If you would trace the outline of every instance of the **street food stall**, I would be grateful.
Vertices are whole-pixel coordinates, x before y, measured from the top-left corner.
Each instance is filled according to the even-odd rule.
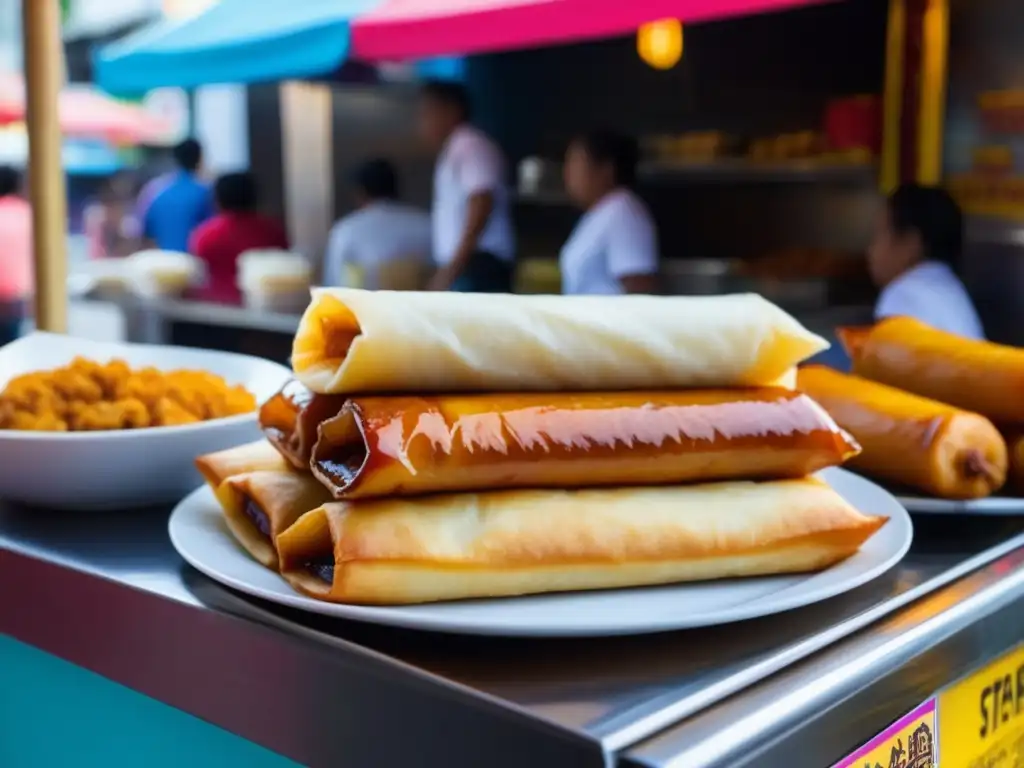
[[[826,344],[782,310],[757,296],[587,299],[426,294],[388,295],[341,289],[320,292],[295,329],[291,371],[264,360],[172,347],[107,346],[54,336],[30,337],[0,351],[8,381],[0,398],[0,493],[19,502],[0,505],[0,710],[0,762],[5,766],[88,764],[511,766],[958,766],[1014,764],[1024,748],[1020,709],[1024,628],[1024,509],[1013,496],[1024,456],[1018,435],[992,426],[1024,422],[1017,384],[1024,369],[1024,351],[943,336],[899,319],[844,336],[862,385],[792,370]],[[64,331],[63,196],[59,160],[57,2],[27,4],[25,26],[40,329]],[[269,477],[320,499],[283,532],[274,528],[282,513],[254,490]],[[748,576],[690,585],[692,560],[668,560],[669,573],[653,573],[644,558],[664,548],[693,555],[694,542],[711,550],[703,577]],[[934,22],[940,4],[895,1],[901,34]],[[401,431],[407,423],[436,448],[410,451]],[[582,527],[551,525],[560,503],[572,507]],[[87,406],[39,410],[56,390]],[[513,595],[613,587],[626,589],[508,598]],[[209,486],[184,471],[195,456]],[[368,568],[389,551],[399,566]],[[505,505],[528,498],[541,515]],[[442,526],[421,525],[431,503]],[[880,421],[849,417],[864,410],[886,414]],[[764,540],[784,548],[786,559],[772,558]],[[514,489],[486,494],[512,476]],[[114,399],[124,386],[136,407]],[[588,546],[606,558],[591,568]],[[643,471],[637,486],[614,487]]]
[[[319,77],[342,70],[337,35],[351,34],[348,59],[385,62],[455,50],[480,55],[504,51],[577,43],[618,36],[637,67],[646,70],[633,41],[642,38],[647,58],[664,56],[661,33],[680,30],[659,21],[668,6],[645,4],[596,15],[558,4],[534,3],[506,7],[499,3],[481,3],[475,13],[449,16],[442,5],[436,12],[445,24],[411,14],[403,20],[404,6],[387,6],[350,19],[335,6],[313,8],[287,21],[298,31],[282,38],[286,23],[256,20],[244,31],[215,23],[229,14],[231,3],[221,3],[188,23],[154,27],[98,51],[96,71],[99,83],[115,92],[171,83],[184,84],[230,79],[282,78]],[[779,204],[762,208],[763,195],[746,207],[762,217],[751,231],[773,230],[755,248],[787,259],[765,259],[753,275],[738,258],[704,259],[702,244],[665,241],[665,252],[695,257],[664,259],[666,291],[680,293],[750,290],[773,291],[772,299],[829,310],[814,323],[822,328],[863,314],[864,300],[851,312],[824,306],[832,289],[861,288],[867,279],[846,280],[839,277],[779,280],[766,272],[769,262],[786,261],[788,273],[811,257],[838,274],[861,265],[856,258],[833,259],[838,250],[860,252],[873,208],[877,176],[871,131],[850,131],[846,113],[873,113],[878,97],[865,97],[866,109],[834,92],[828,112],[835,112],[837,151],[829,153],[819,140],[818,131],[785,132],[761,140],[766,157],[753,145],[750,157],[713,157],[714,162],[691,162],[675,153],[643,163],[642,177],[666,189],[695,178],[708,181],[683,206],[669,198],[661,208],[665,228],[675,223],[673,211],[693,211],[682,228],[694,235],[711,198],[722,201],[736,186],[751,182]],[[320,188],[331,189],[353,163],[365,156],[394,156],[408,188],[429,189],[429,157],[421,157],[411,130],[411,92],[395,95],[400,89],[336,89],[329,99],[336,104],[334,135],[322,135],[322,103],[309,104],[304,84],[302,104],[294,110],[282,99],[286,210],[294,241],[297,228],[313,222],[312,233],[298,235],[299,241],[322,241],[331,220],[322,221]],[[547,240],[561,244],[576,214],[564,193],[558,196],[558,226],[543,224],[545,247],[531,247],[535,202],[545,197],[521,188],[515,192],[517,226],[522,243],[518,259],[521,275],[519,292],[551,292],[558,279]],[[165,301],[134,307],[149,318],[126,323],[135,340],[176,340],[194,344],[205,330],[177,316],[199,317],[204,310],[167,296]],[[756,8],[717,4],[687,6],[687,47],[698,54],[707,21],[723,27],[746,12],[788,10],[813,4],[777,3]],[[263,329],[263,313],[210,308],[210,318],[230,318],[230,333],[241,340],[232,349],[254,349],[239,332],[249,326],[258,342],[279,359],[282,338]],[[489,64],[476,57],[466,63],[467,79],[482,127],[490,131],[490,109],[491,92],[506,92],[506,82],[486,71]],[[783,237],[783,211],[807,208],[801,219],[812,223],[824,209],[841,222],[825,227],[810,223],[816,237],[825,232],[825,248],[786,248],[800,242],[798,236]],[[873,64],[863,90],[880,92],[883,53],[872,46]],[[224,51],[253,50],[274,41],[274,48],[253,71],[247,57],[229,56]],[[557,118],[556,109],[534,110],[531,103],[509,99],[509,108],[522,115]],[[675,98],[673,88],[683,67],[659,77],[666,98]],[[720,215],[700,228],[732,234]],[[323,248],[295,246],[317,266]],[[711,83],[718,67],[704,65],[701,81]],[[632,70],[621,77],[628,87],[636,73]],[[785,76],[778,77],[779,87],[793,87]],[[806,127],[821,128],[816,113]],[[510,151],[510,178],[518,156]],[[365,124],[360,133],[346,127],[354,123]],[[425,198],[409,196],[410,202],[425,203]],[[838,188],[838,200],[824,194]],[[815,205],[817,198],[829,197],[824,206]],[[276,327],[289,320],[272,318]],[[457,43],[459,34],[471,43]],[[806,156],[814,147],[819,156]],[[878,16],[879,39],[883,19]]]

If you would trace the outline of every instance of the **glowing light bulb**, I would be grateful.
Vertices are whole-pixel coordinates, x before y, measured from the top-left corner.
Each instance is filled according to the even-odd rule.
[[[674,19],[665,19],[641,25],[637,34],[637,50],[642,60],[655,69],[666,70],[671,69],[681,60],[683,49],[683,31],[681,21]]]

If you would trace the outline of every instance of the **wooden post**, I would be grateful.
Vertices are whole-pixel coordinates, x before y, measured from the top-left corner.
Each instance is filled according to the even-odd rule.
[[[23,41],[29,151],[29,190],[32,203],[35,277],[35,320],[38,330],[62,333],[67,332],[67,209],[64,172],[62,166],[58,99],[62,76],[59,0],[29,0],[23,3]]]

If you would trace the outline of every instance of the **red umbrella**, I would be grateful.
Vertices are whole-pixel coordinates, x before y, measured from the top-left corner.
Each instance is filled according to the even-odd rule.
[[[158,143],[168,130],[165,123],[139,106],[118,101],[91,89],[68,88],[61,92],[59,105],[61,126],[64,133],[71,136],[104,138],[114,143],[127,144],[143,144]]]
[[[59,113],[62,132],[68,136],[105,139],[114,143],[127,144],[158,143],[168,127],[162,121],[145,111],[142,107],[115,100],[87,86],[68,86],[62,90],[59,96]],[[20,74],[0,75],[0,125],[24,122],[26,115],[24,84]]]
[[[384,0],[379,6],[352,20],[352,55],[365,61],[384,61],[515,49],[633,33],[642,24],[664,18],[680,19],[686,22],[702,21],[812,4],[821,0]]]

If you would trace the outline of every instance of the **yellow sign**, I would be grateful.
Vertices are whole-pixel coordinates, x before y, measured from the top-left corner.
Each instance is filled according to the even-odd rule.
[[[832,768],[934,768],[937,764],[934,736],[935,732],[935,699],[930,699],[893,724],[859,749],[838,763]]]
[[[942,768],[1014,768],[1024,765],[1024,645],[940,693],[938,700],[938,721]]]

